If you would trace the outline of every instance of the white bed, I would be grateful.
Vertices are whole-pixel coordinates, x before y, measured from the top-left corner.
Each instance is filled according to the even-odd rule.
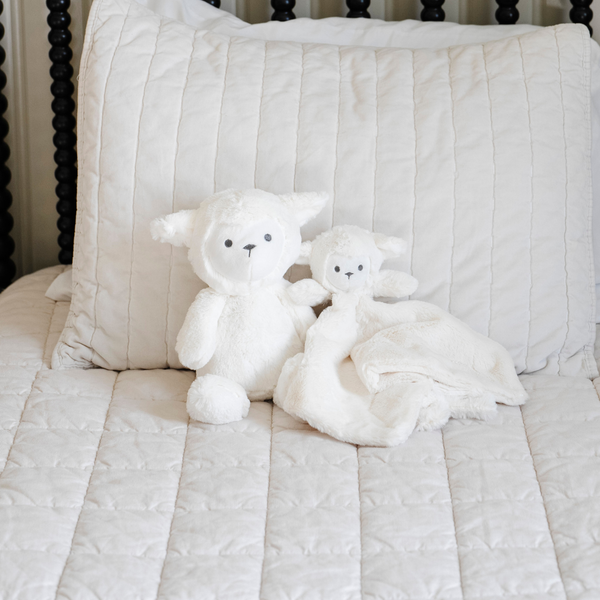
[[[521,378],[531,397],[522,409],[501,407],[497,418],[488,422],[452,420],[441,432],[415,433],[405,444],[391,449],[359,448],[335,440],[297,422],[270,403],[252,403],[249,418],[228,426],[211,426],[188,421],[184,399],[194,374],[183,370],[116,371],[96,370],[50,371],[49,358],[67,315],[69,305],[44,298],[47,287],[63,267],[54,267],[20,279],[0,297],[1,396],[0,405],[0,595],[4,600],[87,599],[322,599],[500,600],[599,599],[600,591],[600,402],[591,380],[537,375]]]

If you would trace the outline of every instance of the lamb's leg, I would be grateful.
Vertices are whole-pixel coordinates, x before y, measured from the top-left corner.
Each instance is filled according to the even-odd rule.
[[[234,381],[215,375],[198,376],[189,389],[187,399],[187,411],[191,418],[208,424],[223,424],[241,420],[248,415],[250,402],[243,387]]]

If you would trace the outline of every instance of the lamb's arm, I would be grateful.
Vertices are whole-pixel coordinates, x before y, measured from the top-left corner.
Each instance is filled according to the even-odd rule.
[[[286,288],[287,293],[293,303],[300,306],[316,306],[330,299],[332,294],[328,291],[316,281],[312,279],[303,279],[293,284]]]
[[[381,270],[378,274],[374,283],[373,294],[374,297],[379,297],[402,298],[410,295],[415,292],[418,286],[418,282],[415,278],[408,274],[400,271],[390,270]]]
[[[201,291],[197,296],[187,312],[183,325],[177,337],[176,350],[183,366],[195,370],[199,369],[206,365],[212,357],[215,351],[217,343],[217,325],[226,302],[226,297],[208,288]]]

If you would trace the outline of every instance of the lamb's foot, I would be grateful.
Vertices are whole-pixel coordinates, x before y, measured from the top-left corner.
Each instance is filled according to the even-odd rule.
[[[241,420],[248,415],[250,403],[244,388],[234,381],[218,376],[209,374],[197,378],[190,387],[187,398],[187,411],[191,418],[208,424],[223,424]]]

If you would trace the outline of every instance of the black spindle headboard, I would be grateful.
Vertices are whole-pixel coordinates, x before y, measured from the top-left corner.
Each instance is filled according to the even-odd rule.
[[[293,13],[293,9],[295,5],[295,0],[271,0],[271,5],[273,9],[271,20],[278,21],[288,21],[296,18],[295,14]],[[217,0],[219,3],[220,5],[220,0]],[[214,2],[209,2],[212,4]]]
[[[570,11],[569,16],[572,22],[586,25],[591,35],[594,33],[590,24],[593,17],[593,12],[591,9],[592,0],[570,0],[573,7]]]
[[[51,47],[49,54],[52,64],[50,71],[52,79],[53,111],[55,115],[53,120],[56,170],[56,187],[59,237],[58,242],[60,247],[59,260],[62,264],[72,263],[76,207],[77,167],[76,142],[73,91],[73,75],[69,9],[71,0],[46,0],[46,5],[49,10],[48,23],[50,27],[49,40]],[[7,107],[7,101],[3,91],[6,84],[6,77],[2,68],[5,58],[5,52],[0,44],[0,289],[6,287],[14,277],[16,270],[11,257],[14,251],[14,243],[10,235],[14,221],[8,211],[12,202],[12,196],[7,188],[12,174],[6,164],[11,152],[5,140],[9,127],[4,117]],[[592,35],[591,21],[593,16],[591,8],[592,0],[570,0],[572,8],[569,14],[571,22],[585,24]],[[518,0],[496,0],[498,8],[495,14],[499,24],[515,24],[519,17]],[[423,7],[420,17],[424,21],[442,21],[446,18],[443,8],[444,0],[420,0]],[[270,20],[287,21],[296,18],[294,12],[295,0],[271,0],[273,12]],[[370,0],[346,0],[349,18],[370,18],[369,12]],[[204,0],[215,7],[220,7],[221,0]],[[0,43],[4,35],[4,29],[0,23]],[[0,15],[3,10],[3,4],[0,0]]]
[[[69,265],[72,261],[76,207],[77,171],[76,136],[75,131],[76,121],[74,116],[75,104],[73,97],[74,87],[72,82],[73,70],[71,63],[73,54],[70,46],[71,38],[69,27],[71,21],[69,13],[70,0],[47,0],[46,5],[50,12],[47,20],[50,30],[48,37],[51,47],[49,54],[52,64],[50,72],[53,81],[51,91],[53,96],[52,109],[55,115],[52,122],[55,132],[53,140],[56,150],[54,157],[57,166],[55,173],[57,182],[56,193],[58,200],[56,207],[59,214],[57,225],[60,233],[58,238],[60,263]]]
[[[495,13],[495,17],[499,24],[513,24],[517,23],[519,16],[519,12],[516,6],[519,0],[496,0],[498,7]]]

